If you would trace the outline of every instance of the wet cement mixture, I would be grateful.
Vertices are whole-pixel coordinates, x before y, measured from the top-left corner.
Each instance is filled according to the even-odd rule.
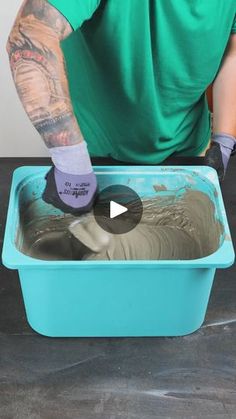
[[[171,260],[195,259],[210,255],[218,249],[222,232],[222,225],[215,217],[215,208],[213,203],[207,195],[201,192],[188,189],[182,196],[175,195],[155,196],[150,199],[143,199],[143,213],[141,221],[134,229],[124,234],[112,234],[105,231],[97,224],[92,213],[77,217],[71,215],[53,216],[37,216],[37,200],[30,203],[26,208],[22,209],[20,216],[20,223],[16,240],[16,244],[20,251],[34,258],[45,260]]]

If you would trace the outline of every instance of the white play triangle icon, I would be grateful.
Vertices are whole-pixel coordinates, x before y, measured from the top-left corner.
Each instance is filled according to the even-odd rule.
[[[128,211],[128,208],[125,207],[113,201],[110,201],[110,218],[114,218]]]

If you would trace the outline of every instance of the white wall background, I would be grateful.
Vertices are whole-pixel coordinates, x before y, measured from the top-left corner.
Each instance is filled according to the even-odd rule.
[[[10,71],[8,58],[5,47],[8,36],[18,10],[23,2],[23,0],[10,0],[9,2],[3,1],[0,2],[0,26],[1,30],[0,39],[0,117],[0,157],[37,157],[50,156],[42,139],[32,125],[23,108],[17,95]]]

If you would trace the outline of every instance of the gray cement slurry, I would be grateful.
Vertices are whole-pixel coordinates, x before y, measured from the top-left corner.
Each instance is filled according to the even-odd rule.
[[[47,216],[37,216],[37,201],[33,201],[24,209],[18,234],[17,245],[20,251],[33,257],[44,260],[173,260],[194,259],[204,257],[216,251],[220,244],[222,229],[221,223],[215,219],[215,208],[213,203],[207,195],[202,192],[187,189],[185,193],[179,197],[173,195],[155,196],[151,199],[143,199],[143,215],[140,223],[132,230],[124,234],[110,234],[103,230],[96,222],[92,213],[75,218],[78,222],[74,223],[75,217],[69,215],[53,217]]]

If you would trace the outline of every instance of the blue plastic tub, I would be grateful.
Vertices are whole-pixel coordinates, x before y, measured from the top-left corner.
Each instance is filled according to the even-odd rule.
[[[121,184],[128,185],[141,195],[153,193],[153,184],[157,182],[166,186],[168,190],[176,191],[186,187],[207,193],[215,205],[215,216],[222,221],[223,229],[220,246],[216,252],[204,258],[191,260],[128,261],[48,261],[32,258],[20,252],[16,246],[16,235],[19,224],[20,206],[38,198],[38,211],[42,214],[60,214],[60,211],[43,202],[40,198],[45,185],[44,177],[49,167],[23,167],[16,169],[13,176],[3,249],[3,263],[7,268],[18,269],[28,322],[34,330],[44,335],[54,337],[173,336],[188,334],[198,329],[203,323],[216,268],[227,268],[234,263],[234,252],[217,175],[214,169],[206,167],[138,167],[95,167],[100,189],[113,184]]]

